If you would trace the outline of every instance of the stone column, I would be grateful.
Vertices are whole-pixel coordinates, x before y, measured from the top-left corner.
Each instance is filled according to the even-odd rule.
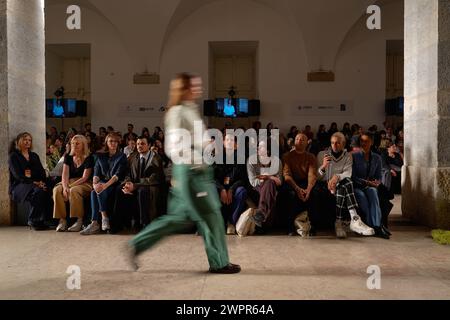
[[[441,228],[450,229],[450,0],[406,0],[405,5],[405,163],[402,180],[403,187],[402,208],[403,214],[414,221],[435,228]]]
[[[11,206],[8,191],[9,181],[8,154],[7,150],[11,142],[18,133],[25,131],[31,132],[33,139],[34,151],[39,154],[41,161],[45,164],[45,45],[43,0],[0,0],[0,225],[8,225],[12,223]]]

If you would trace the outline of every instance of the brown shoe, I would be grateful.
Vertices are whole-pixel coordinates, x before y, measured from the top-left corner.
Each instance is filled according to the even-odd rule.
[[[209,271],[210,273],[223,274],[233,274],[238,273],[241,271],[241,267],[238,265],[234,265],[236,264],[229,263],[228,265],[222,268],[218,269],[214,269],[210,268]]]

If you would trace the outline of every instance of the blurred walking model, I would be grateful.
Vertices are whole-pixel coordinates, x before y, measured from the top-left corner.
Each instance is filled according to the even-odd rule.
[[[202,82],[200,77],[184,73],[177,75],[170,85],[168,109],[165,119],[166,138],[165,143],[166,151],[174,163],[172,185],[169,198],[168,209],[168,214],[157,219],[130,241],[130,256],[132,267],[136,270],[138,269],[137,258],[140,254],[149,249],[166,236],[180,232],[190,227],[195,223],[203,238],[210,268],[208,272],[229,274],[241,272],[240,266],[230,263],[220,207],[221,206],[215,186],[212,167],[205,164],[197,165],[193,164],[194,155],[202,158],[204,141],[195,141],[186,146],[182,141],[181,133],[189,132],[194,137],[194,123],[201,123],[204,128],[197,105],[195,101],[202,96]],[[192,161],[181,165],[175,155],[188,151]]]

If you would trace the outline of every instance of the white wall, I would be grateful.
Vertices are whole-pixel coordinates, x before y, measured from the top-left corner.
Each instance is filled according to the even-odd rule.
[[[128,122],[134,122],[136,130],[144,126],[151,128],[162,123],[162,118],[124,118],[118,116],[118,105],[129,103],[164,103],[167,99],[168,82],[175,73],[182,71],[191,71],[201,74],[204,79],[205,92],[208,92],[209,57],[208,41],[259,41],[258,62],[258,72],[259,96],[262,102],[262,123],[273,122],[285,131],[293,124],[302,127],[308,123],[315,128],[322,123],[328,125],[335,120],[340,126],[346,121],[363,125],[380,124],[384,121],[385,76],[385,40],[390,39],[403,39],[403,14],[401,2],[388,5],[382,9],[383,30],[369,32],[365,26],[365,20],[361,19],[350,32],[342,47],[336,63],[336,83],[307,83],[306,76],[308,71],[306,53],[298,27],[272,9],[252,1],[230,0],[213,2],[192,13],[171,33],[163,50],[160,66],[161,85],[140,86],[132,84],[133,64],[129,51],[116,28],[98,13],[83,7],[82,31],[68,31],[64,25],[65,6],[56,5],[47,8],[46,43],[91,43],[91,92],[91,120],[95,129],[100,126],[112,125],[118,130],[125,131]],[[291,109],[298,100],[337,100],[353,100],[355,105],[355,111],[352,117],[292,117]],[[165,30],[148,30],[149,33],[161,32]],[[139,37],[134,41],[147,41]]]
[[[46,51],[45,60],[46,58],[46,97],[49,98],[54,96],[54,91],[62,85],[63,71],[63,58],[49,51]]]
[[[54,98],[54,92],[62,85],[65,90],[65,98],[84,100],[90,105],[90,58],[64,58],[47,50],[46,59],[46,68],[47,72],[46,87],[46,98]],[[58,131],[66,131],[70,128],[83,129],[85,124],[90,122],[90,108],[88,108],[87,117],[78,117],[61,119],[57,118],[49,118],[46,122],[47,131],[49,131],[51,126],[55,126]]]

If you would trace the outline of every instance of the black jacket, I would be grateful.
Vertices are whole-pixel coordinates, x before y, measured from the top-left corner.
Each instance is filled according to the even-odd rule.
[[[233,192],[239,187],[249,187],[249,180],[248,180],[246,164],[237,164],[237,151],[234,152],[234,164],[226,164],[226,151],[223,152],[224,158],[223,164],[214,164],[214,173],[216,186],[219,191],[224,189],[227,190],[231,189]],[[225,178],[228,177],[229,181],[228,185],[225,185]]]
[[[46,181],[46,172],[42,165],[39,157],[36,153],[32,152],[29,153],[30,159],[29,161],[17,150],[11,153],[8,160],[10,175],[9,191],[12,197],[12,200],[21,202],[24,201],[34,186],[33,182]],[[31,170],[31,177],[25,177],[25,170]]]

